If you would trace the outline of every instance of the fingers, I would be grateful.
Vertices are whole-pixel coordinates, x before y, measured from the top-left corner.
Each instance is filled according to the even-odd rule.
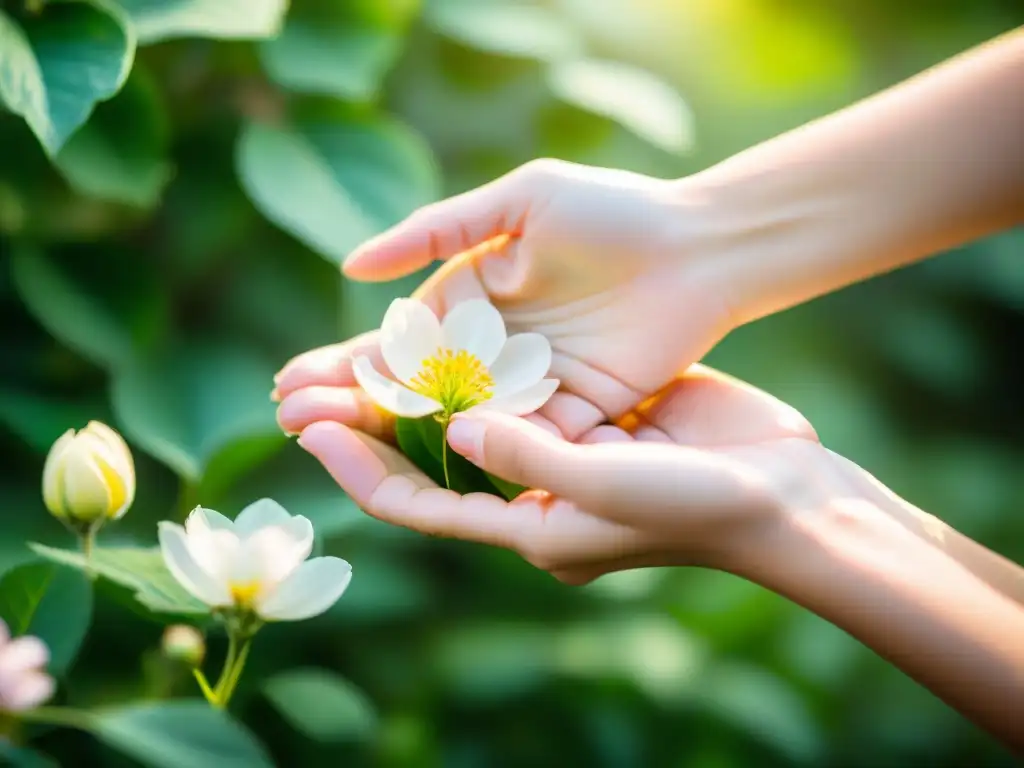
[[[402,526],[428,535],[458,538],[516,550],[517,537],[524,524],[539,515],[535,504],[511,505],[499,497],[488,494],[471,494],[464,496],[438,487],[397,450],[373,438],[336,423],[320,422],[305,427],[297,442],[317,459],[334,479],[368,514],[387,523]]]
[[[395,417],[377,406],[360,388],[353,387],[310,386],[298,390],[285,397],[277,410],[277,420],[282,430],[289,434],[299,434],[309,425],[323,421],[337,422],[359,431],[387,441],[393,440]]]
[[[364,281],[386,281],[410,274],[438,260],[446,260],[500,236],[516,236],[521,231],[529,206],[528,190],[522,173],[513,172],[471,191],[421,208],[396,226],[364,244],[351,254],[342,266],[345,276]]]
[[[558,495],[574,498],[580,486],[586,484],[587,467],[579,447],[566,442],[545,429],[524,419],[486,410],[456,415],[448,427],[447,436],[448,442],[453,449],[481,468],[508,481],[532,488],[542,489]]]
[[[305,387],[316,386],[351,387],[356,385],[352,369],[352,362],[355,357],[366,355],[370,358],[376,368],[383,372],[389,371],[381,356],[378,338],[379,331],[370,331],[343,342],[311,350],[297,356],[285,364],[275,377],[275,388],[271,396],[278,403],[293,392]]]

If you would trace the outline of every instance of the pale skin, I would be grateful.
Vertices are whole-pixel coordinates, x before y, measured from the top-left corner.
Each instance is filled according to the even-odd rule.
[[[801,414],[763,392],[694,363],[733,327],[1024,221],[1024,30],[1017,30],[877,96],[736,156],[695,176],[673,182],[549,161],[530,164],[478,189],[425,208],[352,254],[344,269],[353,280],[392,280],[439,260],[448,262],[416,292],[440,315],[462,299],[486,296],[500,309],[511,332],[536,331],[550,338],[561,389],[539,412],[524,419],[474,412],[455,417],[448,433],[451,448],[493,473],[533,489],[514,501],[438,489],[392,447],[392,420],[369,402],[351,377],[352,355],[368,353],[384,371],[374,333],[303,354],[288,363],[275,379],[280,421],[370,515],[417,530],[510,548],[567,583],[581,584],[615,570],[685,564],[729,571],[777,592],[845,629],[1012,748],[1024,751],[1019,712],[1024,710],[1024,570],[899,498],[854,464],[824,448]]]

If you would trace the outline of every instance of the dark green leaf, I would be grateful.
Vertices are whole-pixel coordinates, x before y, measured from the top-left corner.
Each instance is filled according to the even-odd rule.
[[[427,6],[426,19],[439,32],[466,45],[499,55],[549,61],[577,55],[582,49],[581,39],[559,15],[549,8],[508,0],[497,2],[482,2],[478,0],[439,0]]]
[[[370,739],[376,730],[377,720],[372,704],[363,692],[346,680],[326,670],[316,669],[296,669],[278,674],[267,681],[263,691],[282,715],[295,729],[314,739],[327,742]]]
[[[92,567],[97,575],[134,591],[136,599],[150,610],[156,613],[185,615],[209,613],[209,609],[183,589],[166,568],[159,548],[118,547],[98,547],[93,551]],[[38,544],[30,544],[31,549],[46,559],[84,571],[87,567],[85,559],[80,552],[49,547]]]
[[[340,262],[354,247],[394,224],[420,206],[437,197],[437,172],[429,149],[415,133],[392,121],[334,117],[287,128],[251,123],[242,133],[237,152],[237,171],[247,193],[264,216],[334,262]]]
[[[73,187],[80,192],[95,197],[145,208],[153,207],[159,202],[162,191],[171,176],[171,168],[168,158],[168,135],[163,106],[152,82],[136,67],[122,90],[112,99],[99,105],[87,123],[71,137],[56,158],[57,166]]]
[[[581,59],[553,64],[549,71],[549,84],[558,97],[578,107],[615,121],[646,141],[668,152],[679,153],[692,149],[694,141],[693,116],[688,106],[674,88],[651,72],[619,62],[590,59]]]
[[[153,768],[270,768],[274,765],[264,748],[245,728],[222,711],[216,710],[203,701],[172,701],[138,704],[121,708],[94,712],[91,730],[97,738],[111,747]]]
[[[0,423],[5,424],[34,450],[40,453],[46,453],[58,437],[70,428],[84,427],[90,420],[95,419],[107,423],[109,419],[108,407],[101,397],[90,397],[79,400],[71,400],[42,397],[30,392],[0,387]]]
[[[8,742],[4,737],[0,735],[0,765],[11,766],[11,768],[60,768],[58,763],[43,753],[24,747],[16,747]]]
[[[126,12],[137,32],[140,43],[152,43],[172,38],[201,37],[228,39],[259,39],[273,36],[279,30],[288,6],[287,0],[114,0]]]
[[[0,616],[7,624],[12,635],[35,635],[45,642],[51,653],[49,672],[58,677],[63,676],[71,665],[88,631],[92,616],[92,589],[88,579],[80,570],[49,563],[30,563],[16,568],[5,574],[0,582]]]
[[[115,378],[112,395],[114,411],[127,437],[182,476],[195,483],[202,477],[209,462],[220,452],[240,439],[280,435],[273,404],[268,398],[275,368],[259,354],[239,344],[205,342],[179,346],[134,359]]]
[[[25,16],[21,25],[0,10],[0,100],[13,112],[24,118],[49,154],[54,155],[89,116],[97,102],[108,99],[120,89],[131,68],[135,46],[134,32],[124,27],[119,19],[95,5],[77,2],[53,2],[47,4],[42,14]]]

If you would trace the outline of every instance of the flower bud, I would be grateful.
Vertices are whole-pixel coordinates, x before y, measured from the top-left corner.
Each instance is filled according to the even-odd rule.
[[[194,668],[200,666],[205,656],[205,644],[203,636],[195,627],[188,625],[171,625],[165,631],[162,639],[161,650],[165,657]]]
[[[121,517],[133,503],[135,492],[135,474],[133,458],[127,445],[121,436],[108,426],[96,421],[90,421],[86,427],[77,433],[71,428],[59,438],[51,448],[46,460],[43,476],[43,496],[46,507],[55,516],[72,524],[92,524]]]

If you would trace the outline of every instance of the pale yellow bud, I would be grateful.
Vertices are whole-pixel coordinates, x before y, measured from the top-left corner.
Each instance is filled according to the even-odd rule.
[[[203,636],[195,627],[188,625],[172,625],[165,630],[162,640],[161,648],[163,655],[170,659],[184,664],[190,667],[197,667],[201,665],[205,655],[205,644]]]
[[[70,523],[90,524],[121,517],[133,503],[135,492],[135,474],[133,458],[127,445],[118,433],[106,425],[96,421],[90,421],[86,427],[77,433],[72,429],[63,434],[52,446],[45,462],[42,485],[44,504],[53,515]]]

